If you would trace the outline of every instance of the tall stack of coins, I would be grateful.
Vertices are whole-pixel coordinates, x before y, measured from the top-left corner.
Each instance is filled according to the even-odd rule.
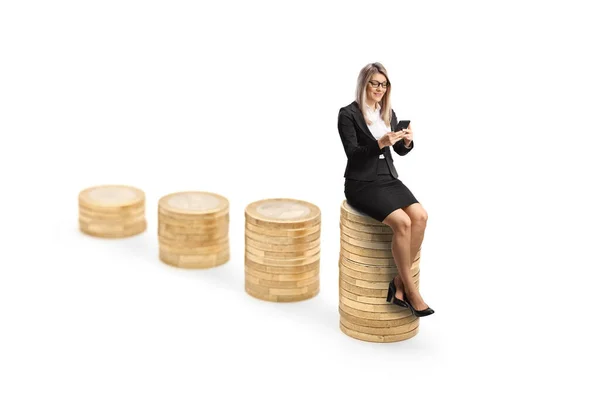
[[[413,315],[410,310],[387,302],[386,299],[390,282],[398,273],[391,249],[392,231],[390,227],[354,209],[344,200],[341,206],[340,230],[341,240],[339,263],[339,301],[340,329],[348,336],[370,342],[393,342],[405,340],[413,337],[418,333],[419,319]],[[414,282],[419,285],[420,252],[419,250],[411,267]]]
[[[79,210],[79,227],[82,232],[92,236],[108,238],[122,238],[136,235],[145,231],[147,227],[145,216],[145,195],[143,191],[134,187],[122,185],[102,185],[88,188],[81,191],[78,196]]]
[[[158,226],[159,258],[165,263],[176,267],[187,268],[209,268],[225,264],[230,258],[229,233],[229,201],[224,197],[214,193],[193,191],[173,193],[160,198],[158,206]]]
[[[320,262],[320,241],[321,213],[318,207],[308,202],[292,199],[266,199],[250,203],[245,210],[245,290],[249,295],[263,300],[275,302],[289,302],[305,300],[317,295],[320,288],[319,272]]]

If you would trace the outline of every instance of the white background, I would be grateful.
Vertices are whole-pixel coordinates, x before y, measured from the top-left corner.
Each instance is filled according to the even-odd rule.
[[[598,271],[598,150],[599,73],[597,15],[589,2],[306,2],[237,2],[123,1],[4,1],[0,6],[0,158],[2,178],[0,248],[0,399],[85,399],[312,398],[326,395],[342,398],[529,398],[553,395],[581,399],[598,397]],[[339,108],[352,103],[358,70],[374,60],[385,64],[393,86],[392,104],[399,118],[413,120],[415,148],[407,157],[394,156],[400,177],[430,214],[422,251],[422,296],[437,312],[421,321],[420,333],[412,340],[390,344],[365,343],[348,337],[339,330],[338,299],[339,207],[343,199],[343,173],[346,160],[336,127]],[[314,202],[322,211],[321,292],[316,298],[297,304],[268,303],[250,297],[243,291],[244,207],[253,200],[285,196]],[[230,199],[231,262],[216,269],[196,271],[178,270],[157,260],[156,209],[159,197],[180,190],[213,191]],[[148,231],[126,240],[100,240],[77,232],[77,194],[85,187],[108,183],[133,184],[146,192]]]

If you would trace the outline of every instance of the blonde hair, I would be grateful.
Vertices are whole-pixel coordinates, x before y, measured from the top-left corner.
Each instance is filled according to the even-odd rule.
[[[375,73],[379,73],[385,76],[388,83],[387,89],[384,94],[380,102],[381,108],[380,113],[385,124],[389,127],[391,123],[392,113],[392,109],[390,100],[391,88],[391,84],[385,67],[378,62],[368,64],[362,68],[358,76],[355,97],[360,109],[367,124],[373,123],[367,118],[366,106],[367,92],[366,90],[368,82]]]

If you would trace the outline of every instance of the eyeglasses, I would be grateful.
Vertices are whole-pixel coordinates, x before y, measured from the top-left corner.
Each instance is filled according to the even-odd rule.
[[[382,86],[385,90],[389,84],[388,82],[368,81],[372,88],[377,88],[380,86]]]

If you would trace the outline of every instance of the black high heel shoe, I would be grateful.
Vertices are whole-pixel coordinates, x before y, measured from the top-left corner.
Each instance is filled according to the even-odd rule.
[[[387,297],[387,301],[404,308],[409,308],[409,305],[403,300],[399,299],[395,297],[396,289],[395,283],[393,278],[389,285]]]
[[[423,310],[416,310],[412,305],[406,296],[406,302],[407,306],[411,309],[412,313],[417,317],[424,317],[430,315],[434,313],[434,310],[429,307]]]

